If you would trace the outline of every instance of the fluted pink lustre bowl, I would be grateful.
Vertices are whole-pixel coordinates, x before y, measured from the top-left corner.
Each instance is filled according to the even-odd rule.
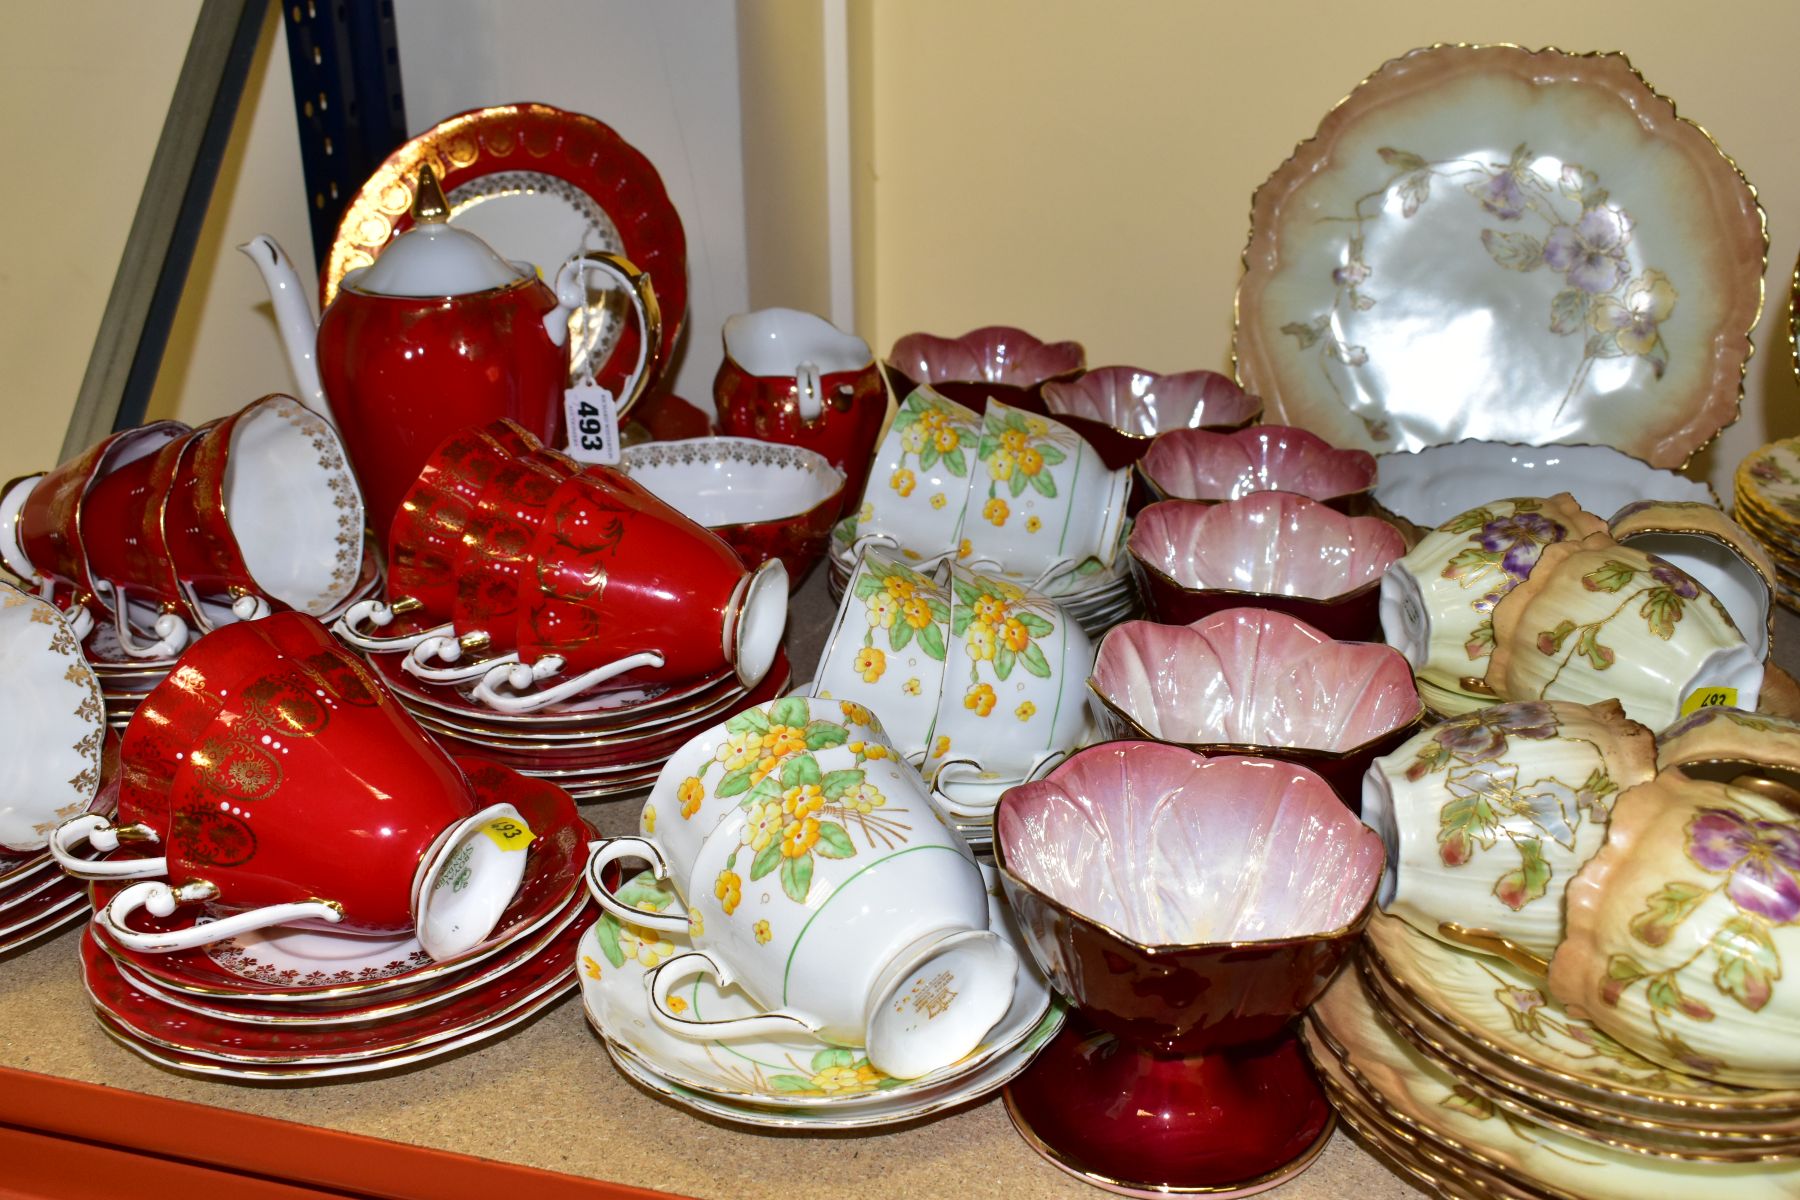
[[[1130,466],[1144,456],[1156,436],[1175,429],[1194,428],[1234,432],[1261,418],[1263,406],[1261,398],[1247,393],[1227,376],[1206,369],[1160,375],[1129,366],[1110,366],[1089,371],[1072,380],[1046,382],[1042,395],[1049,413],[1079,432],[1113,469]]]
[[[1289,491],[1312,498],[1345,512],[1365,511],[1378,476],[1375,458],[1364,450],[1335,448],[1311,432],[1288,426],[1260,425],[1229,433],[1184,428],[1159,435],[1136,467],[1156,497],[1218,503],[1261,491]]]
[[[897,398],[903,399],[921,384],[931,384],[941,395],[982,413],[990,396],[1007,405],[1049,415],[1041,392],[1046,381],[1072,379],[1085,368],[1085,350],[1077,341],[1046,342],[1016,327],[996,325],[978,328],[954,339],[920,332],[902,336],[894,345],[884,365]]]
[[[1007,1093],[1008,1112],[1035,1148],[1060,1166],[1134,1196],[1206,1192],[1241,1196],[1313,1152],[1330,1129],[1331,1108],[1296,1041],[1291,1022],[1329,985],[1367,920],[1384,860],[1381,840],[1348,812],[1318,775],[1290,763],[1240,756],[1206,758],[1164,743],[1128,741],[1102,744],[1077,753],[1043,779],[1004,792],[995,818],[995,848],[1002,880],[1030,953],[1078,1011]]]
[[[1194,1053],[1277,1035],[1322,992],[1365,924],[1384,860],[1380,839],[1341,804],[1325,780],[1300,765],[1244,756],[1203,757],[1183,748],[1154,742],[1109,742],[1078,752],[1040,781],[1009,789],[1001,798],[995,821],[995,849],[1004,885],[1033,954],[1055,986],[1094,1023],[1134,1042],[1172,1053]]]
[[[1153,617],[1166,624],[1187,624],[1216,612],[1249,604],[1289,614],[1340,640],[1372,640],[1379,631],[1379,582],[1386,568],[1405,554],[1405,539],[1395,527],[1376,517],[1350,517],[1312,499],[1284,492],[1260,492],[1215,505],[1182,500],[1153,503],[1138,513],[1126,545]]]
[[[1405,657],[1386,644],[1336,641],[1286,614],[1258,608],[1234,608],[1183,626],[1132,620],[1112,628],[1101,641],[1089,685],[1102,707],[1102,718],[1112,736],[1174,743],[1203,754],[1246,753],[1298,763],[1320,774],[1352,810],[1359,808],[1363,775],[1377,756],[1390,752],[1420,727],[1426,712]]]

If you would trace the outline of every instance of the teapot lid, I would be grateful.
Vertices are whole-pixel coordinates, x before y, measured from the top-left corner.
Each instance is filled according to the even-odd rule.
[[[412,207],[413,227],[388,243],[371,266],[349,273],[343,281],[361,293],[390,296],[421,297],[449,296],[477,292],[508,285],[533,271],[507,261],[476,233],[448,224],[449,208],[432,166],[422,165]]]

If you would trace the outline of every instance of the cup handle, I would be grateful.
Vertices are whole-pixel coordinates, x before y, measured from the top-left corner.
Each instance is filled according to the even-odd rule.
[[[550,688],[521,695],[505,695],[496,690],[503,682],[520,692],[559,673],[566,661],[559,655],[548,655],[529,666],[520,662],[492,667],[473,691],[474,698],[496,711],[508,713],[530,712],[579,695],[601,682],[637,668],[661,668],[666,660],[660,652],[646,651],[625,657],[566,680]]]
[[[123,588],[115,583],[111,587],[114,624],[121,647],[129,657],[149,659],[176,657],[185,648],[193,633],[177,613],[167,612],[160,614],[153,625],[153,631],[159,640],[146,646],[138,642],[130,624],[127,599]]]
[[[84,642],[94,627],[94,619],[91,612],[78,596],[70,595],[68,608],[58,602],[55,595],[55,580],[47,576],[39,582],[38,596],[58,610],[69,624],[78,642]]]
[[[85,880],[148,878],[166,875],[166,858],[153,858],[109,861],[93,861],[77,857],[74,852],[83,842],[103,853],[117,850],[122,841],[159,842],[156,833],[145,825],[114,826],[108,818],[94,813],[70,818],[53,830],[48,841],[49,854],[69,877]]]
[[[650,862],[654,876],[660,880],[667,878],[668,870],[666,862],[658,848],[647,840],[630,835],[593,842],[584,875],[588,891],[594,900],[603,910],[623,922],[648,928],[686,933],[690,925],[684,910],[680,915],[651,912],[630,908],[621,902],[604,886],[601,873],[604,867],[622,858],[641,858]]]
[[[252,593],[244,593],[234,597],[230,608],[239,621],[259,620],[270,615],[272,609],[266,598]]]
[[[824,387],[820,371],[817,365],[811,362],[801,362],[796,366],[795,373],[796,398],[799,414],[804,421],[811,422],[817,420],[823,413]]]
[[[659,304],[649,275],[622,256],[600,252],[590,252],[565,262],[558,272],[554,288],[559,307],[544,317],[545,330],[557,345],[565,344],[568,336],[567,321],[571,311],[586,304],[585,275],[590,270],[596,270],[619,279],[624,285],[639,322],[640,337],[636,362],[618,401],[617,410],[621,417],[656,381],[663,365],[660,354],[662,322]]]
[[[333,902],[320,900],[273,905],[233,915],[213,922],[160,933],[140,933],[125,925],[130,915],[143,908],[158,917],[169,917],[180,904],[202,902],[216,898],[218,889],[204,880],[172,888],[166,881],[149,881],[131,885],[115,895],[109,904],[95,913],[94,921],[119,945],[144,953],[166,953],[194,949],[250,931],[307,919],[338,923],[343,915],[341,907]]]
[[[493,658],[477,658],[472,661],[460,661],[465,650],[472,651],[484,648],[491,643],[488,635],[480,631],[463,635],[434,635],[415,645],[402,662],[402,669],[413,676],[432,684],[458,684],[483,676],[498,666],[509,665],[519,661],[516,652]],[[442,667],[430,665],[433,658],[457,665]]]
[[[376,628],[387,627],[396,617],[423,609],[423,603],[411,597],[401,597],[390,604],[371,599],[352,604],[332,626],[332,633],[354,648],[368,652],[409,651],[433,637],[455,636],[452,625],[444,624],[413,635],[389,638],[379,638],[358,628],[365,622]]]
[[[273,610],[267,599],[258,594],[234,589],[233,593],[229,598],[229,609],[236,621],[247,621],[260,619],[269,615]],[[212,632],[220,627],[207,613],[205,604],[198,592],[191,584],[184,581],[180,583],[189,610],[202,633]]]
[[[705,951],[697,950],[671,957],[645,977],[652,1019],[664,1030],[683,1039],[696,1040],[756,1036],[772,1037],[816,1035],[822,1022],[790,1010],[777,1010],[753,1016],[715,1021],[696,1021],[683,1018],[672,1010],[668,1000],[675,989],[690,980],[712,976],[721,987],[731,986],[734,981],[725,967]]]

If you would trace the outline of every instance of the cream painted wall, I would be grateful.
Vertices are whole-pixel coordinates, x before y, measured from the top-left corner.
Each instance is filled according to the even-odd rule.
[[[861,333],[882,350],[911,329],[953,334],[984,323],[1015,323],[1049,338],[1079,338],[1094,365],[1125,362],[1161,370],[1226,367],[1251,194],[1338,99],[1386,59],[1441,40],[1624,50],[1655,87],[1711,132],[1761,192],[1771,239],[1768,295],[1747,385],[1745,414],[1696,465],[1726,495],[1735,462],[1761,442],[1800,431],[1785,321],[1787,282],[1800,237],[1800,157],[1795,152],[1792,51],[1800,41],[1800,7],[1789,0],[1751,0],[1701,7],[1684,0],[1642,0],[1624,22],[1618,7],[1521,0],[1501,6],[1463,2],[1342,6],[1296,0],[1225,4],[1170,0],[852,0],[853,63],[863,61],[870,163],[859,175],[858,265]]]
[[[259,42],[149,408],[149,416],[178,419],[194,424],[225,415],[264,394],[295,390],[258,270],[235,248],[257,233],[267,233],[283,246],[298,265],[312,261],[311,237],[283,22],[271,6]]]
[[[737,0],[746,236],[750,308],[792,307],[829,316],[831,307],[827,197],[828,193],[824,75],[824,16],[821,0]]]
[[[169,0],[152,6],[125,0],[86,0],[79,4],[10,6],[8,36],[0,41],[0,111],[7,113],[7,148],[12,184],[0,192],[0,226],[9,232],[0,260],[0,357],[9,372],[2,404],[7,432],[0,440],[0,480],[54,465],[97,333],[130,225],[199,8],[198,0]]]

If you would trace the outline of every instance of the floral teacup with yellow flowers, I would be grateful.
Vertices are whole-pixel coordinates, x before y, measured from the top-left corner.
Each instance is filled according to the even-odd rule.
[[[866,1047],[871,1065],[895,1078],[913,1078],[954,1062],[975,1048],[1010,1006],[1019,959],[1009,942],[989,928],[986,887],[968,847],[932,808],[916,770],[900,759],[859,705],[816,698],[789,697],[747,710],[691,740],[667,763],[643,811],[643,835],[597,842],[588,867],[588,887],[604,910],[639,927],[687,931],[696,950],[669,960],[648,977],[653,1019],[676,1036],[700,1039],[805,1031],[837,1045]],[[683,907],[657,913],[635,910],[609,891],[601,874],[608,863],[642,857],[675,886]],[[726,1021],[691,1021],[671,999],[682,984],[704,977],[739,986],[766,1011]]]
[[[896,751],[916,765],[925,757],[945,675],[951,619],[949,589],[902,563],[896,554],[871,548],[864,552],[847,585],[818,667],[812,694],[847,701],[874,711]]]
[[[962,515],[958,562],[1040,587],[1092,558],[1108,566],[1119,551],[1131,481],[1130,469],[1110,470],[1094,449],[1070,428],[1056,421],[990,400],[985,412]]]
[[[999,788],[1034,778],[1080,746],[1092,730],[1085,681],[1094,664],[1095,648],[1078,623],[1052,600],[1007,581],[952,566],[950,584],[950,646],[923,773],[952,802],[961,796],[960,816],[991,808]]]
[[[975,456],[982,439],[981,415],[940,395],[928,386],[919,386],[900,403],[893,420],[877,448],[858,516],[857,543],[895,550],[916,565],[932,562],[955,550],[967,492],[981,465]]]

